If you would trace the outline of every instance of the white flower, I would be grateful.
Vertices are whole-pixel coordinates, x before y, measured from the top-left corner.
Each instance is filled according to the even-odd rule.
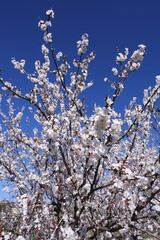
[[[148,184],[148,182],[149,182],[147,177],[139,176],[137,176],[138,180],[137,182],[137,186],[143,186],[143,188],[146,188]]]
[[[118,56],[116,58],[116,62],[122,62],[126,60],[127,58],[127,56],[122,54],[123,53],[118,53]]]
[[[9,235],[5,235],[4,238],[4,240],[9,240],[10,238],[10,236]]]
[[[45,20],[40,20],[38,24],[38,25],[42,31],[46,31],[47,27],[47,26],[44,21]]]
[[[65,240],[76,240],[77,238],[76,234],[74,232],[71,228],[72,227],[61,227],[61,229],[63,236]]]
[[[15,69],[19,69],[21,73],[24,73],[24,70],[23,69],[25,64],[25,60],[23,59],[19,62],[14,59],[16,58],[12,58],[12,60],[11,61],[14,66]]]
[[[110,232],[106,231],[105,232],[105,237],[110,238],[112,237],[112,234]]]
[[[154,208],[156,211],[160,212],[160,206],[159,205],[155,205]]]
[[[54,11],[51,9],[46,11],[46,16],[47,14],[50,18],[54,18]]]
[[[113,124],[111,126],[112,131],[116,132],[120,132],[121,130],[121,125],[122,125],[121,121],[117,119],[113,119]]]
[[[109,81],[108,78],[104,78],[104,82],[108,82]]]
[[[112,71],[114,75],[118,75],[118,70],[116,68],[112,68]]]
[[[47,205],[45,203],[43,206],[43,212],[44,216],[49,216],[49,210]]]
[[[132,56],[131,57],[132,60],[135,61],[142,61],[144,57],[145,53],[145,47],[146,46],[142,45],[137,46],[139,47],[139,49],[133,52]]]
[[[159,86],[160,84],[160,75],[157,75],[156,78],[156,82]]]
[[[115,179],[114,182],[114,186],[118,188],[123,188],[123,184],[124,185],[122,181],[118,179]]]
[[[83,36],[82,34],[82,40],[81,40],[77,42],[78,51],[78,55],[85,54],[85,52],[86,52],[89,41],[88,38],[88,34],[84,34]]]
[[[95,129],[98,130],[105,130],[105,129],[110,123],[110,116],[106,110],[106,108],[102,108],[98,107],[95,110],[96,114],[97,115],[93,116],[93,120],[95,123]]]
[[[63,54],[62,53],[62,52],[58,52],[56,56],[56,60],[60,60],[60,56],[61,58]]]
[[[18,240],[24,240],[26,239],[22,236],[19,236],[15,239]]]
[[[128,75],[128,73],[126,69],[124,69],[121,75],[123,77],[127,77]]]
[[[120,166],[121,167],[120,163],[113,163],[112,166],[113,169],[116,170],[114,169],[119,170]]]
[[[25,62],[25,60],[23,58],[20,62],[22,68],[24,68]]]
[[[48,111],[51,113],[54,113],[55,108],[54,104],[52,104],[48,107]]]
[[[45,31],[44,37],[44,41],[48,43],[52,42],[52,33],[46,33]]]
[[[128,168],[124,170],[125,174],[126,174],[128,179],[132,179],[134,176],[133,172],[129,169]]]
[[[10,88],[12,87],[11,83],[10,83],[6,81],[5,84],[5,86],[1,88],[4,90],[8,90],[6,89]],[[9,88],[7,88],[7,87],[8,87]]]
[[[47,133],[49,138],[54,139],[57,137],[57,132],[56,134],[55,130],[51,129],[48,129]]]
[[[138,61],[137,63],[133,62],[130,67],[129,70],[132,71],[136,70],[140,67],[140,63]]]
[[[105,116],[98,116],[100,117],[96,117],[98,118],[94,120],[96,120],[96,124],[95,125],[96,129],[104,130],[107,124],[106,125],[107,122]]]
[[[111,98],[107,97],[107,98],[106,102],[109,106],[113,104],[113,100],[112,102]]]
[[[23,116],[23,112],[20,112],[15,116],[14,121],[15,122],[19,121],[22,117]]]
[[[42,45],[42,53],[45,55],[47,55],[49,52],[48,48],[44,45]]]
[[[125,55],[127,56],[129,53],[129,49],[127,48],[125,48]]]
[[[29,179],[32,180],[39,181],[40,179],[38,178],[40,177],[35,174],[31,173],[30,172]]]
[[[4,90],[4,91],[8,90],[8,88],[4,86],[3,85],[2,90]]]
[[[142,44],[141,44],[137,46],[143,50],[147,47],[146,46]]]

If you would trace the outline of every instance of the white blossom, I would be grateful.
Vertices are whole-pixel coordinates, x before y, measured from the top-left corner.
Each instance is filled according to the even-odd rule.
[[[48,55],[49,53],[49,49],[44,45],[42,45],[42,52],[44,55]]]
[[[143,50],[147,47],[143,44],[141,44],[137,46]]]
[[[112,98],[107,97],[106,102],[108,105],[112,105],[113,103],[114,102],[110,99]]]
[[[118,53],[118,56],[116,58],[116,62],[124,62],[127,58],[127,56],[122,54],[123,53]]]
[[[157,75],[156,78],[156,82],[159,86],[160,84],[160,75]]]
[[[104,78],[104,82],[108,82],[108,78]]]
[[[15,239],[18,240],[24,240],[26,239],[22,236],[19,236]]]
[[[56,59],[59,60],[60,60],[61,56],[62,58],[63,53],[62,52],[58,52],[56,56]]]
[[[122,123],[121,121],[117,119],[113,119],[113,122],[111,126],[112,131],[116,132],[120,132],[121,131],[121,127]]]
[[[54,18],[54,11],[51,9],[50,9],[46,11],[46,13],[50,18]]]
[[[114,75],[118,75],[118,70],[116,68],[112,68],[112,71]]]
[[[72,229],[70,228],[72,227],[61,227],[61,229],[63,236],[65,239],[66,240],[76,240],[77,239],[76,235]]]
[[[123,188],[123,182],[121,180],[115,179],[114,182],[114,186],[118,188]]]
[[[47,44],[48,43],[52,42],[52,33],[45,33],[44,36],[44,40]]]

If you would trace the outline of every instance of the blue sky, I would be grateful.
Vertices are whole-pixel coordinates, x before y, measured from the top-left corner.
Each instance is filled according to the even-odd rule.
[[[90,42],[89,51],[95,51],[97,54],[96,58],[90,65],[89,80],[94,80],[94,86],[89,89],[85,92],[87,103],[90,108],[95,102],[103,107],[103,99],[109,91],[107,85],[103,82],[104,76],[114,80],[111,71],[112,67],[116,67],[115,61],[116,55],[116,46],[123,52],[125,47],[129,48],[131,54],[135,50],[139,44],[145,44],[148,52],[141,68],[130,76],[126,83],[126,87],[115,107],[120,111],[127,105],[129,101],[133,96],[137,96],[140,103],[142,97],[143,89],[154,84],[155,76],[160,74],[160,0],[154,0],[150,1],[142,0],[137,0],[133,1],[125,0],[83,0],[79,1],[75,0],[29,0],[25,1],[15,0],[1,0],[0,11],[0,29],[1,33],[0,42],[0,67],[2,70],[2,75],[5,80],[12,79],[15,85],[28,89],[28,81],[14,69],[11,63],[11,57],[15,57],[17,60],[26,59],[26,70],[31,73],[34,71],[34,62],[42,57],[41,50],[43,32],[37,26],[39,18],[45,19],[45,11],[52,7],[55,13],[55,17],[52,30],[53,36],[53,45],[57,51],[61,51],[68,55],[69,64],[77,56],[76,41],[80,40],[82,33],[88,33]]]

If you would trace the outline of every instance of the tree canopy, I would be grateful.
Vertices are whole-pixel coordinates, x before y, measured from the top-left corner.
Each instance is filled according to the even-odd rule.
[[[11,82],[0,78],[2,86],[1,101],[3,105],[0,112],[2,123],[0,127],[0,179],[6,182],[5,190],[16,197],[14,201],[0,206],[0,237],[5,239],[28,240],[36,239],[65,240],[110,239],[117,240],[124,239],[128,240],[137,239],[160,239],[159,231],[160,213],[160,174],[159,143],[155,137],[159,132],[159,111],[157,103],[160,92],[160,75],[156,76],[155,85],[144,90],[143,104],[136,104],[136,98],[132,99],[123,113],[119,113],[113,108],[124,88],[126,79],[141,66],[146,53],[146,46],[141,43],[131,56],[127,47],[122,54],[117,48],[116,66],[112,70],[115,82],[105,77],[104,81],[113,89],[113,94],[104,96],[104,106],[94,106],[93,112],[88,114],[83,95],[84,90],[92,86],[93,82],[88,82],[88,68],[90,63],[96,56],[95,52],[87,53],[87,49],[89,42],[88,34],[84,34],[77,44],[78,58],[69,63],[66,55],[55,50],[52,41],[52,34],[50,30],[54,13],[52,9],[46,12],[47,20],[40,20],[38,26],[43,32],[44,43],[41,49],[44,61],[35,61],[35,73],[28,73],[25,69],[25,60],[17,61],[14,57],[12,61],[14,68],[19,70],[33,86],[26,92],[23,86],[20,90]],[[34,119],[33,132],[27,132],[27,125],[30,119]],[[5,101],[7,105],[7,110],[3,108]],[[24,114],[29,110],[28,117]],[[97,100],[93,98],[94,104]],[[21,107],[22,99],[24,103]]]

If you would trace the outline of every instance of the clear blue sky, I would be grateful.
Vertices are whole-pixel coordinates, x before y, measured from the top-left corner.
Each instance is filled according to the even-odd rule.
[[[3,71],[2,74],[5,80],[12,79],[13,82],[20,87],[27,88],[28,86],[27,80],[23,82],[23,77],[13,67],[10,61],[12,56],[19,60],[26,59],[26,68],[28,72],[34,72],[34,61],[41,58],[41,52],[42,38],[43,32],[36,26],[40,18],[45,20],[45,11],[52,7],[55,13],[55,18],[53,21],[53,44],[57,51],[61,51],[69,56],[69,62],[71,63],[73,58],[76,57],[76,41],[78,41],[83,33],[88,33],[90,41],[89,51],[96,51],[97,55],[96,59],[90,65],[90,72],[89,80],[94,79],[94,86],[86,91],[86,97],[88,97],[87,104],[90,105],[95,102],[103,106],[103,99],[108,91],[107,85],[103,81],[104,77],[112,77],[111,69],[115,66],[116,49],[117,45],[122,52],[126,46],[131,52],[136,49],[139,44],[143,44],[147,45],[147,55],[141,68],[130,76],[126,83],[126,87],[116,107],[118,109],[123,109],[123,106],[127,106],[130,99],[134,96],[138,96],[139,102],[142,97],[143,89],[154,84],[155,76],[160,74],[160,0],[154,0],[150,1],[142,0],[136,0],[132,1],[126,0],[83,0],[79,1],[75,0],[10,0],[1,0],[0,9],[0,29],[1,33],[0,42],[0,67]]]

